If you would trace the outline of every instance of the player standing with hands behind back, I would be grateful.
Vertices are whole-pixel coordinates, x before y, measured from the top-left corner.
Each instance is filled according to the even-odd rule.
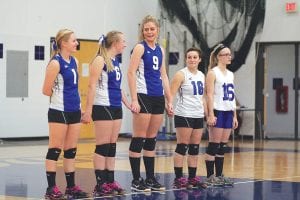
[[[64,196],[56,185],[56,164],[62,150],[64,151],[64,158],[63,162],[67,185],[65,193],[68,198],[84,198],[88,196],[87,193],[83,192],[79,187],[75,185],[75,158],[77,149],[76,147],[80,132],[81,122],[80,124],[81,116],[80,99],[78,91],[78,74],[77,70],[78,62],[71,54],[77,50],[78,43],[73,31],[66,29],[62,29],[57,34],[53,44],[52,56],[46,70],[46,74],[43,87],[43,94],[50,97],[50,104],[48,113],[49,135],[49,145],[45,163],[48,186],[45,196],[46,199],[59,199],[64,198]]]

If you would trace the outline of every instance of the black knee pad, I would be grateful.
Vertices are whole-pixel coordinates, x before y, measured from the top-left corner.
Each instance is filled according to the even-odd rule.
[[[198,155],[199,153],[199,144],[189,144],[188,154],[191,155]]]
[[[116,143],[110,143],[109,152],[108,153],[108,157],[115,157],[116,155]]]
[[[156,137],[152,138],[146,138],[143,148],[145,150],[150,151],[154,151],[155,149],[156,141]]]
[[[222,156],[224,156],[226,148],[226,144],[228,143],[225,143],[221,142],[218,150],[217,155]]]
[[[186,152],[188,148],[188,145],[183,143],[179,143],[181,144],[177,144],[175,151],[177,153],[184,156],[185,154],[186,156]]]
[[[78,148],[70,148],[72,149],[64,150],[64,158],[69,159],[74,159],[76,155],[77,149]]]
[[[211,156],[215,156],[217,153],[219,149],[219,143],[217,143],[209,142],[206,152],[207,154]]]
[[[97,154],[102,156],[107,157],[109,153],[110,144],[109,143],[107,144],[96,145],[95,152]]]
[[[129,150],[136,153],[141,153],[143,147],[145,142],[145,138],[137,137],[133,137],[130,144]]]
[[[57,161],[62,150],[58,148],[49,148],[46,156],[46,159],[51,160]]]

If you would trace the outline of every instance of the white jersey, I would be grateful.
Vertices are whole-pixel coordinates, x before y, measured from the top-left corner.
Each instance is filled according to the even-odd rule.
[[[187,67],[184,68],[180,70],[184,75],[184,80],[179,89],[177,93],[177,101],[175,111],[175,115],[181,116],[183,117],[198,118],[202,118],[204,117],[204,113],[203,98],[205,82],[205,78],[204,74],[200,71],[199,72],[198,70],[196,74],[191,73],[188,69]]]
[[[215,74],[216,80],[215,78],[214,93],[214,109],[222,111],[231,111],[235,110],[236,106],[235,96],[234,89],[234,76],[232,72],[226,69],[225,75],[221,70],[220,70],[218,66],[217,66],[212,69]]]

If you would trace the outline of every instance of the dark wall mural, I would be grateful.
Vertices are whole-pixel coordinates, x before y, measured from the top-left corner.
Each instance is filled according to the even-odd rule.
[[[234,72],[236,71],[244,64],[250,49],[252,43],[256,34],[262,30],[265,13],[265,0],[160,0],[160,3],[165,16],[171,24],[177,23],[181,23],[190,33],[192,35],[195,42],[199,46],[203,53],[202,63],[200,67],[201,71],[205,71],[209,61],[209,55],[214,46],[219,43],[222,43],[230,47],[234,55],[233,62],[228,68]],[[210,35],[217,31],[224,33],[222,37],[218,37],[214,42],[208,42]],[[221,21],[222,26],[217,26],[216,20]]]

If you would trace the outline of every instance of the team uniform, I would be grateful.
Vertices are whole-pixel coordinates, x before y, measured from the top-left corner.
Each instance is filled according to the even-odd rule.
[[[117,120],[122,119],[122,101],[121,85],[122,75],[119,62],[117,59],[111,59],[114,68],[112,71],[108,71],[106,63],[104,64],[103,69],[100,76],[97,81],[95,95],[92,112],[92,117],[93,121],[106,120]],[[120,195],[125,193],[125,190],[120,187],[114,180],[114,171],[110,170],[105,170],[95,169],[95,172],[97,183],[93,192],[94,197],[99,197],[107,195]],[[108,158],[108,157],[112,158],[115,157],[117,144],[115,143],[96,144],[95,153],[104,157]]]
[[[226,128],[228,129],[233,127],[233,119],[234,111],[236,108],[236,104],[234,90],[234,77],[232,72],[226,69],[226,74],[222,73],[218,66],[217,66],[212,69],[215,74],[216,80],[215,79],[214,94],[214,111],[216,118],[217,116],[217,121],[215,127],[222,128]]]
[[[180,70],[184,75],[184,81],[181,85],[177,94],[177,101],[175,111],[175,115],[174,119],[175,127],[187,127],[195,129],[203,128],[204,108],[203,104],[203,100],[202,100],[204,92],[205,78],[202,72],[198,71],[197,70],[197,74],[194,74],[189,71],[187,67]]]
[[[122,102],[121,85],[122,75],[119,62],[117,59],[112,59],[112,63],[114,67],[113,71],[108,72],[106,64],[104,66],[101,74],[99,78],[96,86],[96,90],[93,108],[92,117],[94,121],[101,120],[111,120],[122,119]]]
[[[211,69],[215,73],[214,94],[214,114],[217,119],[214,127],[218,128],[229,129],[233,129],[233,121],[234,113],[236,106],[234,90],[234,77],[232,72],[226,69],[225,73],[222,72],[218,66]],[[215,142],[209,142],[208,147],[206,152],[207,154],[215,157],[215,160],[213,161],[206,160],[207,174],[207,179],[206,183],[211,186],[218,186],[216,187],[225,186],[233,186],[233,181],[226,177],[224,177],[222,173],[223,171],[224,155],[227,142],[213,143]],[[214,174],[214,164],[216,171],[216,177]]]
[[[78,79],[77,64],[74,57],[70,56],[70,62],[65,61],[61,55],[58,54],[53,57],[53,60],[57,60],[59,63],[60,69],[52,89],[53,92],[50,98],[50,104],[48,114],[48,122],[52,122],[68,124],[80,123],[81,114],[80,103],[80,98],[78,90]]]
[[[59,63],[59,72],[54,83],[52,90],[52,94],[50,98],[50,104],[48,112],[48,122],[62,123],[67,125],[72,124],[80,123],[81,117],[81,113],[80,98],[78,90],[78,79],[77,64],[74,57],[70,56],[70,60],[68,63],[60,54],[56,54],[51,60],[57,60]],[[67,187],[65,192],[65,196],[69,199],[74,198],[83,198],[87,197],[87,193],[82,191],[79,186],[75,185],[68,187],[68,180],[72,183],[75,172],[65,172],[67,181]],[[47,187],[45,198],[48,199],[61,199],[64,195],[61,193],[56,185]],[[49,148],[47,154],[46,159],[49,160],[57,161],[62,149],[57,148]],[[70,149],[64,150],[64,159],[74,159],[76,154],[77,149],[76,147]],[[47,174],[48,183],[54,181],[56,172],[46,172]]]
[[[165,102],[160,70],[162,65],[163,59],[163,54],[160,46],[157,43],[154,49],[148,46],[146,42],[144,41],[140,43],[144,46],[144,53],[141,58],[138,69],[137,74],[137,83],[136,81],[137,86],[138,100],[141,107],[141,113],[159,114],[163,114]]]
[[[149,47],[145,40],[140,43],[144,48],[144,52],[141,58],[138,68],[136,76],[137,95],[140,108],[140,113],[155,114],[164,114],[165,104],[164,94],[161,76],[161,70],[163,59],[163,53],[161,47],[156,43],[154,48]],[[146,177],[145,181],[141,178],[140,173],[140,158],[129,157],[133,175],[133,179],[131,187],[132,190],[137,191],[149,192],[151,190],[165,190],[165,187],[158,183],[154,175],[154,157],[149,157],[145,156],[143,157],[146,170]],[[140,154],[142,150],[153,151],[155,150],[156,141],[156,137],[150,138],[133,137],[130,144],[129,150]]]
[[[184,80],[181,84],[179,89],[177,93],[177,100],[176,104],[174,120],[175,128],[179,128],[183,127],[195,129],[199,129],[203,128],[204,108],[203,102],[203,98],[205,82],[205,77],[203,73],[199,71],[195,74],[191,73],[187,67],[184,68],[179,71],[182,72],[184,76]],[[173,188],[181,189],[182,188],[186,188],[190,189],[195,188],[204,188],[207,186],[205,184],[201,183],[200,178],[195,176],[197,168],[188,166],[189,168],[189,179],[185,178],[182,173],[183,169],[182,167],[174,167],[176,178],[174,179]],[[199,144],[195,144],[191,143],[190,144],[180,143],[177,140],[177,145],[175,151],[178,155],[185,156],[186,152],[188,151],[189,156],[193,156],[198,155],[199,151]]]

